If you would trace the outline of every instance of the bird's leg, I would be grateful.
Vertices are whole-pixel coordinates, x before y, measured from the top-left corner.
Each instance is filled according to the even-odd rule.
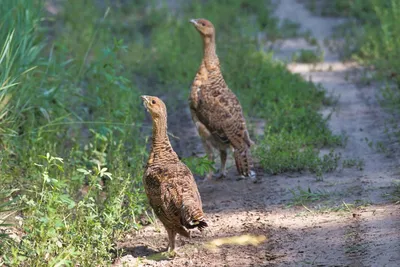
[[[221,151],[220,149],[220,155],[221,165],[219,173],[217,176],[217,179],[221,179],[226,177],[226,165],[227,155],[227,151],[222,149]]]
[[[168,236],[169,242],[167,251],[170,252],[174,250],[175,248],[175,244],[176,232],[172,230],[167,230],[168,234]]]
[[[170,229],[167,229],[168,237],[168,241],[167,253],[166,251],[167,256],[172,257],[176,256],[175,248],[175,244],[176,232]]]

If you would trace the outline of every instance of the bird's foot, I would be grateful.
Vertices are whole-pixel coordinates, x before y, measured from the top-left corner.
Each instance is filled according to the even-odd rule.
[[[246,179],[247,178],[243,175],[239,175],[236,179],[238,181]]]
[[[170,259],[179,256],[179,254],[175,251],[177,250],[171,250],[168,248],[165,250],[167,251],[161,252],[161,255],[165,257]]]
[[[226,172],[219,172],[213,175],[217,180],[225,179],[226,177]]]
[[[253,183],[258,183],[259,181],[259,179],[257,179],[257,175],[256,174],[252,169],[246,176],[242,174],[236,178],[238,179],[236,180],[241,180],[249,178]]]
[[[261,181],[258,179],[256,174],[255,171],[251,170],[250,170],[249,174],[249,178],[251,179],[253,183],[257,183]]]
[[[200,181],[205,184],[210,183],[213,179],[212,180],[213,176],[213,172],[212,174],[211,172],[207,174],[203,179],[203,180]]]

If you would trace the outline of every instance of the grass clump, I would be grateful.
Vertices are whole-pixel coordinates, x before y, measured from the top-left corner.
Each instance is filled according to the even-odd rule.
[[[385,0],[381,1],[377,0],[355,1],[350,1],[337,0],[333,1],[318,1],[328,10],[340,12],[340,15],[347,17],[349,20],[340,31],[341,36],[345,35],[347,42],[345,49],[347,51],[346,55],[367,66],[373,66],[376,71],[377,77],[394,81],[398,86],[400,77],[397,75],[400,69],[400,65],[397,59],[400,54],[400,42],[397,34],[400,29],[399,23],[400,19],[400,4],[395,0]]]
[[[321,1],[324,6],[334,12],[341,10],[339,14],[348,18],[348,22],[343,25],[338,31],[341,36],[345,36],[344,56],[348,57],[355,60],[366,67],[368,73],[371,78],[367,78],[367,81],[376,80],[380,81],[383,85],[381,89],[380,100],[381,105],[393,116],[386,121],[384,133],[388,135],[391,143],[400,143],[399,119],[400,111],[400,60],[400,40],[399,36],[400,28],[400,3],[396,0],[365,0],[352,1],[337,0],[333,1]],[[390,150],[380,142],[375,143],[369,142],[370,146],[385,154],[389,155]],[[359,164],[355,164],[359,169],[363,167]]]
[[[357,49],[353,55],[354,58],[366,65],[373,65],[376,69],[380,77],[393,79],[399,87],[400,84],[400,77],[397,75],[400,70],[400,64],[398,60],[396,60],[400,55],[400,41],[397,35],[400,29],[400,26],[395,22],[400,22],[400,4],[396,0],[378,1],[369,0],[371,9],[370,18],[364,25],[364,32],[361,38],[362,45]]]
[[[40,8],[34,1],[18,1],[19,5],[10,0],[6,0],[2,2],[0,22],[0,60],[0,148],[5,149],[9,138],[17,133],[23,119],[23,112],[29,109],[29,95],[32,91],[31,87],[25,84],[32,75],[32,70],[36,67],[34,63],[43,46],[38,42],[35,33],[38,24]]]
[[[62,179],[64,171],[63,159],[48,154],[42,157],[41,164],[36,164],[37,168],[38,183],[32,187],[33,195],[27,194],[23,196],[22,202],[25,206],[25,213],[30,215],[24,219],[22,227],[26,234],[19,245],[11,248],[10,254],[4,256],[4,261],[11,265],[19,265],[23,262],[35,265],[40,264],[53,265],[73,265],[77,263],[85,266],[103,264],[107,262],[111,262],[116,253],[113,241],[128,227],[124,218],[126,214],[123,207],[124,195],[129,184],[129,179],[120,184],[121,189],[110,196],[105,195],[101,179],[105,177],[111,180],[115,178],[103,168],[99,167],[94,171],[78,169],[72,180],[75,182],[86,177],[88,181],[88,185],[82,197],[76,198],[68,183],[68,179]]]
[[[294,54],[293,53],[292,60],[293,62],[304,63],[310,63],[308,64],[314,63],[318,63],[323,61],[324,59],[323,51],[317,51],[306,49],[302,49]]]
[[[396,204],[400,204],[400,181],[399,179],[395,179],[393,182],[393,187],[392,192],[389,193],[385,196],[389,199],[394,203]]]
[[[193,174],[197,174],[201,176],[203,176],[207,174],[207,173],[211,171],[215,171],[214,166],[213,168],[214,162],[208,160],[207,155],[206,156],[200,157],[193,157],[183,158],[182,161],[192,170]]]
[[[315,202],[327,199],[329,197],[329,193],[324,191],[319,190],[313,191],[309,188],[308,189],[304,189],[298,186],[297,190],[290,190],[290,193],[291,191],[293,197],[290,202],[289,206],[303,206],[308,203]]]
[[[381,81],[383,84],[381,92],[381,105],[393,115],[393,118],[388,120],[389,129],[385,129],[385,133],[389,133],[389,137],[399,141],[400,137],[398,123],[398,119],[400,112],[400,96],[399,92],[400,84],[400,64],[398,59],[400,56],[400,40],[397,35],[400,31],[400,3],[395,0],[388,0],[380,1],[376,0],[360,1],[345,1],[338,0],[329,2],[340,4],[347,5],[347,12],[344,14],[349,20],[340,31],[341,36],[345,35],[346,43],[344,48],[346,56],[355,60],[366,67],[372,79]]]
[[[2,119],[0,136],[2,143],[1,156],[0,189],[19,188],[11,197],[21,196],[17,203],[23,209],[21,226],[19,231],[24,236],[21,242],[7,240],[3,245],[2,263],[13,266],[30,265],[81,265],[85,266],[109,264],[118,253],[115,247],[115,242],[124,230],[141,227],[136,220],[147,207],[141,184],[142,168],[145,152],[145,142],[138,137],[143,114],[139,100],[140,93],[128,78],[129,70],[120,62],[126,51],[122,40],[113,38],[112,33],[104,24],[108,11],[102,11],[89,2],[67,2],[56,16],[48,19],[42,11],[44,2],[19,0],[2,2],[0,9],[1,27],[7,27],[8,32],[2,44],[0,72],[2,83],[0,94]],[[56,26],[62,28],[48,39],[44,39]],[[40,25],[39,20],[48,22]],[[52,20],[60,24],[52,24]]]
[[[369,13],[374,9],[370,4],[370,0],[365,1],[363,0],[355,0],[351,1],[345,0],[336,0],[332,1],[328,0],[306,0],[306,6],[313,12],[323,16],[331,16],[335,17],[340,16],[353,16],[360,19],[368,18]]]
[[[362,170],[364,169],[365,164],[364,160],[360,159],[344,159],[342,162],[342,167],[345,168],[355,168],[361,171]]]

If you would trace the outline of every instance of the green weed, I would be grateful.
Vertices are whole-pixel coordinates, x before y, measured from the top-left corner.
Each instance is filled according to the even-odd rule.
[[[323,195],[326,192],[322,191],[322,196],[314,193],[311,194],[306,192],[304,197],[303,195],[303,202],[305,201],[307,202],[307,197],[314,200],[307,203],[303,204],[301,201],[297,203],[293,201],[289,202],[289,207],[294,206],[301,206],[307,211],[299,213],[299,215],[306,216],[310,213],[315,214],[324,214],[333,212],[344,213],[353,212],[356,210],[370,205],[369,201],[361,200],[357,200],[353,203],[348,203],[342,200],[340,204],[335,203],[337,202],[328,198],[334,195],[333,193],[329,193],[327,196]],[[299,198],[299,196],[296,196],[297,201]],[[314,203],[311,207],[310,203]]]
[[[192,174],[197,174],[201,176],[203,176],[211,171],[215,171],[214,166],[214,162],[208,160],[207,155],[206,156],[200,157],[193,157],[183,158],[182,160],[189,168],[194,173]]]
[[[399,179],[395,179],[393,182],[393,187],[392,192],[389,193],[385,195],[386,197],[396,204],[400,204],[400,181]]]
[[[22,111],[29,110],[32,106],[29,99],[30,95],[33,91],[32,87],[28,85],[27,81],[36,67],[35,62],[43,46],[41,43],[37,43],[36,32],[39,20],[40,5],[34,1],[20,0],[17,2],[10,0],[4,0],[0,8],[1,15],[0,18],[0,48],[0,148],[9,149],[7,145],[8,140],[18,133],[18,128],[21,124],[23,119]]]
[[[342,201],[342,203],[337,205],[329,206],[316,207],[319,212],[352,212],[356,209],[365,207],[370,205],[371,203],[367,201],[363,200],[355,200],[354,203],[348,203],[344,201]]]
[[[280,31],[282,32],[282,34],[281,38],[291,38],[300,36],[305,34],[300,32],[300,25],[293,22],[289,20],[285,19],[282,23]]]
[[[351,16],[355,17],[359,19],[367,19],[369,15],[373,10],[373,8],[371,5],[371,0],[352,0],[354,1],[340,0],[329,1],[323,0],[307,0],[306,5],[311,11],[319,15],[324,16],[331,16],[335,17],[340,16],[338,17],[347,16],[345,17]]]
[[[297,138],[289,134],[281,134],[279,135],[274,135],[268,134],[258,145],[255,151],[255,155],[259,158],[261,165],[268,171],[273,174],[291,171],[309,171],[316,174],[318,180],[322,179],[323,173],[335,170],[338,166],[338,162],[341,156],[332,150],[327,154],[322,157],[319,156],[319,150],[315,149],[311,144],[307,144],[303,139]]]
[[[338,0],[329,2],[347,6],[341,10],[346,10],[346,16],[353,19],[350,25],[345,25],[347,34],[347,45],[345,46],[349,51],[352,58],[365,65],[374,67],[375,74],[374,78],[378,77],[394,85],[383,88],[383,98],[387,101],[389,106],[399,99],[391,93],[398,91],[400,77],[398,74],[400,70],[400,65],[397,59],[400,54],[400,42],[397,33],[399,32],[400,8],[398,1],[394,0],[387,0],[381,1],[375,0],[361,1],[347,1]]]
[[[0,91],[1,107],[1,138],[3,148],[1,152],[1,188],[20,188],[22,197],[18,204],[24,208],[23,227],[24,236],[21,243],[11,241],[5,244],[3,261],[8,265],[18,266],[23,265],[105,265],[111,262],[117,252],[114,247],[115,242],[122,232],[132,228],[137,229],[141,226],[136,220],[147,208],[145,196],[141,184],[143,159],[146,155],[143,139],[137,138],[143,116],[139,98],[140,93],[127,77],[130,73],[120,61],[126,52],[122,39],[115,39],[104,23],[108,16],[107,10],[103,13],[89,2],[67,3],[59,17],[48,19],[49,23],[39,27],[41,2],[19,0],[2,3],[0,10],[2,25],[10,28],[1,53],[0,73],[3,85]],[[46,45],[41,33],[49,34],[53,26],[50,21],[63,19],[62,30],[51,36],[51,42]],[[38,161],[45,150],[50,153],[39,162]],[[65,160],[49,156],[56,154],[62,156]],[[9,25],[10,21],[20,24]]]
[[[400,96],[399,92],[400,84],[400,64],[398,59],[400,56],[400,40],[397,35],[400,31],[400,3],[396,0],[369,0],[365,1],[361,0],[353,1],[336,0],[334,1],[320,1],[326,8],[334,12],[339,12],[350,20],[338,30],[339,38],[345,36],[346,44],[340,49],[346,51],[345,56],[353,59],[368,68],[368,76],[362,79],[368,84],[377,80],[383,84],[382,87],[380,97],[382,107],[388,111],[393,117],[387,120],[384,132],[392,142],[398,142],[400,138],[398,122],[398,118],[400,113]],[[389,156],[391,154],[387,146],[379,142],[375,143],[371,142],[370,146]]]
[[[322,62],[324,58],[323,51],[318,51],[301,49],[301,50],[293,54],[292,59],[292,61],[302,63],[315,63]]]
[[[47,153],[40,164],[35,164],[37,171],[31,173],[39,178],[29,191],[20,199],[25,208],[25,213],[30,215],[23,220],[23,228],[25,235],[21,243],[11,246],[10,253],[4,256],[5,263],[11,265],[29,264],[36,265],[44,264],[49,265],[74,265],[78,263],[87,266],[94,264],[103,264],[111,261],[114,256],[112,252],[118,253],[115,249],[113,244],[123,231],[130,228],[129,210],[125,208],[125,195],[130,191],[130,180],[115,177],[99,164],[94,170],[78,169],[72,178],[65,177],[65,165],[62,158],[54,157]],[[73,188],[74,182],[87,179],[87,186],[84,193],[81,197],[76,197],[76,192]],[[101,180],[105,178],[111,181],[120,179],[119,190],[105,189]],[[143,205],[138,202],[134,205]]]
[[[354,168],[354,167],[358,169],[359,170],[363,170],[365,165],[365,164],[364,160],[360,159],[344,159],[342,162],[342,167],[345,168]]]
[[[291,192],[293,197],[288,205],[291,206],[303,206],[306,204],[318,201],[329,198],[329,194],[330,193],[319,190],[312,192],[311,188],[305,189],[300,188],[302,187],[298,187],[297,190],[288,190]]]
[[[400,26],[395,22],[400,22],[400,7],[398,1],[392,0],[382,1],[370,0],[370,6],[373,12],[370,12],[372,19],[370,23],[366,23],[365,28],[365,32],[363,36],[363,43],[356,54],[354,54],[354,58],[367,65],[374,65],[377,70],[379,75],[384,77],[391,78],[398,84],[400,83],[400,78],[398,75],[400,68],[400,63],[394,58],[398,58],[400,54],[400,42],[396,34],[400,31]]]

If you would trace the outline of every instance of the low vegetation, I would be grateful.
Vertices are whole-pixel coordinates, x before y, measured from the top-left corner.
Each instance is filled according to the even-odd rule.
[[[259,31],[265,31],[271,39],[282,37],[277,20],[271,16],[271,6],[262,1],[235,0],[227,1],[183,2],[177,7],[169,7],[146,1],[138,1],[134,4],[112,1],[109,6],[102,6],[96,1],[68,1],[53,3],[48,14],[42,1],[18,0],[4,0],[0,6],[0,120],[0,190],[11,192],[2,203],[12,200],[18,204],[21,220],[15,226],[23,236],[23,240],[1,239],[0,262],[10,266],[44,265],[55,266],[69,265],[100,266],[109,264],[120,252],[114,247],[115,241],[126,231],[140,228],[140,219],[146,220],[147,203],[141,182],[143,166],[147,157],[143,107],[138,96],[144,92],[165,97],[171,120],[179,120],[178,114],[173,112],[178,105],[188,105],[176,100],[187,98],[189,85],[201,59],[201,42],[198,34],[188,22],[189,18],[206,16],[216,25],[218,50],[226,79],[241,101],[247,116],[266,120],[265,135],[258,138],[255,154],[263,168],[272,173],[306,170],[319,174],[336,168],[338,155],[334,151],[323,157],[319,157],[319,148],[341,144],[341,137],[332,135],[327,126],[327,120],[317,112],[323,105],[332,103],[321,88],[288,72],[283,64],[273,60],[270,52],[260,51],[256,36]],[[197,174],[204,174],[211,166],[206,159],[187,158],[186,162]],[[0,209],[0,224],[5,213]],[[167,95],[182,96],[178,98]]]
[[[298,186],[297,190],[290,190],[291,194],[292,194],[292,198],[289,204],[289,206],[297,206],[301,205],[303,206],[309,203],[316,202],[326,199],[329,197],[329,192],[326,192],[321,190],[317,190],[313,191],[309,188],[308,189],[304,189]]]
[[[369,14],[373,11],[374,7],[370,4],[374,1],[379,3],[379,0],[354,0],[350,1],[344,0],[332,0],[334,1],[326,0],[306,0],[306,5],[311,11],[323,16],[351,16],[360,19],[367,19]]]
[[[314,63],[318,63],[323,61],[324,60],[324,56],[323,51],[317,50],[316,51],[307,49],[301,49],[301,50],[293,54],[292,59],[292,61],[300,63],[310,63],[308,64]]]
[[[369,0],[365,1],[361,0],[354,1],[337,0],[333,1],[308,1],[309,7],[316,12],[319,10],[326,15],[345,16],[348,20],[338,31],[340,36],[345,36],[346,43],[343,50],[345,51],[344,56],[355,60],[366,67],[367,77],[364,81],[369,82],[376,80],[381,82],[381,91],[380,98],[382,106],[385,109],[392,115],[386,122],[385,133],[389,136],[390,142],[398,144],[400,141],[400,129],[398,124],[400,113],[400,60],[400,40],[399,36],[400,28],[400,3],[396,0]],[[376,142],[376,149],[386,154],[390,151],[380,142]],[[399,197],[398,193],[395,189],[395,194]]]

